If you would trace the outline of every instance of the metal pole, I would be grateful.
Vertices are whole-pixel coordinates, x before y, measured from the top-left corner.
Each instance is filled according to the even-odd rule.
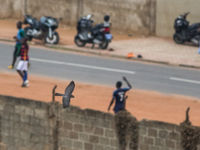
[[[55,85],[52,91],[52,101],[54,104],[55,100],[55,91],[57,87],[57,85]]]

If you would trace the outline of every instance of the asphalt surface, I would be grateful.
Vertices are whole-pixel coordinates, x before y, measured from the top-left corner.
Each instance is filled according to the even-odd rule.
[[[122,76],[126,76],[129,80],[133,86],[133,88],[147,90],[151,90],[160,92],[165,93],[176,94],[190,96],[200,98],[200,91],[199,93],[200,85],[200,71],[195,69],[185,68],[155,64],[150,64],[139,62],[110,58],[106,58],[95,56],[89,56],[51,50],[47,50],[31,47],[30,50],[30,59],[31,65],[29,73],[33,74],[47,76],[62,79],[71,80],[88,83],[115,86],[116,81],[122,80]],[[11,63],[14,45],[0,43],[0,71],[9,71],[13,72],[16,70],[10,70],[6,67]]]

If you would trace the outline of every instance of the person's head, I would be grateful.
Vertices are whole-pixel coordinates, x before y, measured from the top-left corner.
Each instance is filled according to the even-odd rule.
[[[109,15],[105,15],[104,17],[104,21],[108,22],[110,20],[110,16]]]
[[[122,82],[121,81],[117,81],[116,84],[116,88],[121,88],[122,84]]]
[[[22,27],[22,22],[20,21],[18,21],[16,25],[18,29],[21,29]]]

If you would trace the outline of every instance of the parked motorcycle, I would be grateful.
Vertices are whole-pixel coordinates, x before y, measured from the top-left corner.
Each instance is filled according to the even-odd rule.
[[[200,23],[195,23],[191,25],[189,25],[189,23],[186,19],[189,13],[188,11],[187,13],[185,13],[177,17],[174,22],[174,26],[175,32],[173,36],[174,41],[179,44],[183,44],[185,42],[191,42],[196,45],[198,45],[200,41]]]
[[[46,16],[42,16],[39,21],[35,18],[34,18],[30,15],[25,15],[24,18],[24,24],[28,24],[28,26],[24,28],[25,33],[28,39],[31,41],[32,39],[33,38],[41,40],[44,40],[44,43],[53,44],[58,44],[59,40],[59,36],[58,32],[54,31],[58,28],[59,23],[57,19],[52,17]]]
[[[74,39],[75,44],[80,47],[83,47],[88,43],[92,44],[92,49],[96,43],[97,44],[98,44],[101,49],[106,49],[111,41],[112,39],[112,34],[110,34],[110,25],[109,21],[110,17],[106,15],[105,17],[104,15],[104,23],[98,24],[94,26],[93,23],[94,21],[91,19],[92,15],[88,15],[84,17],[83,17],[78,21],[77,26],[77,30],[78,32]]]

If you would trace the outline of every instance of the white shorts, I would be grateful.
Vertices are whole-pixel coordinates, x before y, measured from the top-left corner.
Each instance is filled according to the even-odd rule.
[[[22,71],[28,71],[28,61],[26,61],[20,60],[18,64],[16,69]]]

